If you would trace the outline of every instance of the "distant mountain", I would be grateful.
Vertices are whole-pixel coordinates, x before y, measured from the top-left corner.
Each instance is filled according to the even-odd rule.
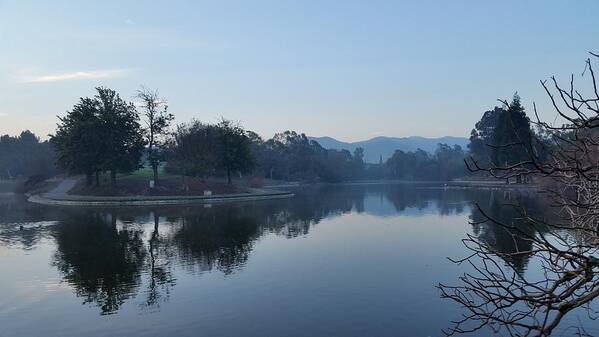
[[[377,137],[367,140],[355,142],[343,142],[330,137],[307,137],[316,141],[323,147],[329,149],[346,149],[352,152],[358,147],[364,148],[364,158],[366,162],[375,163],[379,161],[380,155],[385,160],[392,156],[395,150],[410,151],[414,151],[419,148],[430,153],[434,153],[439,143],[444,143],[452,146],[457,144],[466,150],[469,139],[462,137],[456,137],[448,136],[436,138],[428,138],[416,136],[399,138],[395,137]]]

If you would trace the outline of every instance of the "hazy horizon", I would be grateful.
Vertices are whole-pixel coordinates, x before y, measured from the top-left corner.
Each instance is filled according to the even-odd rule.
[[[599,24],[593,17],[599,3],[590,1],[567,3],[555,1],[505,2],[492,4],[475,2],[427,2],[379,1],[374,3],[344,2],[342,6],[334,2],[228,2],[210,3],[160,2],[141,7],[134,2],[71,3],[67,2],[31,3],[0,1],[0,35],[4,41],[0,53],[0,134],[16,134],[27,128],[43,137],[54,131],[58,115],[63,115],[83,96],[92,96],[97,85],[116,89],[126,100],[131,100],[141,84],[158,89],[167,100],[178,124],[194,118],[212,123],[222,116],[235,120],[266,138],[285,130],[294,130],[314,137],[329,136],[349,143],[378,136],[466,137],[482,113],[518,91],[530,115],[535,100],[543,117],[552,120],[555,116],[538,81],[553,75],[567,81],[570,72],[580,75]]]

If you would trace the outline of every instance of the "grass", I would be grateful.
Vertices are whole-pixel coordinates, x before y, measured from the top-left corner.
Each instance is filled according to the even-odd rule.
[[[130,174],[123,175],[119,175],[119,177],[125,178],[129,177],[143,179],[151,180],[153,177],[153,172],[151,167],[145,167],[133,172]],[[158,177],[159,179],[164,178],[168,178],[177,177],[177,175],[173,175],[165,171],[161,166],[158,170]]]

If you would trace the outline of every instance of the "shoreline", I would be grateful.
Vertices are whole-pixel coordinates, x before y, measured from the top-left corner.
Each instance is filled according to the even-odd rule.
[[[66,194],[62,195],[51,193],[45,193],[32,195],[27,198],[29,202],[46,205],[63,206],[159,206],[163,205],[168,206],[176,205],[203,204],[250,201],[287,198],[293,197],[295,194],[291,192],[271,189],[252,189],[247,193],[222,194],[207,196],[202,195],[182,196],[95,196],[73,195]]]
[[[399,180],[363,180],[361,181],[350,181],[334,183],[305,183],[291,182],[250,189],[246,193],[217,194],[209,196],[197,195],[151,196],[136,195],[132,196],[103,196],[73,195],[65,193],[75,183],[66,181],[65,187],[58,186],[53,191],[27,196],[27,201],[38,204],[60,206],[109,206],[113,207],[146,206],[170,206],[196,204],[205,204],[252,201],[287,198],[293,197],[295,192],[279,190],[279,188],[295,188],[314,185],[381,185],[396,184],[419,185],[423,187],[451,189],[485,189],[508,190],[539,190],[540,186],[536,185],[514,184],[507,184],[501,181],[471,181],[467,180],[445,181],[421,181]]]
[[[474,181],[465,180],[443,181],[426,181],[404,180],[358,180],[354,181],[348,181],[331,183],[329,182],[302,183],[280,184],[265,187],[268,188],[272,187],[275,188],[290,188],[306,186],[327,185],[338,185],[342,186],[363,185],[384,185],[395,184],[399,185],[403,184],[408,185],[413,185],[426,187],[449,188],[478,188],[485,189],[490,188],[499,189],[538,190],[542,188],[542,186],[535,184],[507,184],[502,181],[490,181],[482,180]]]

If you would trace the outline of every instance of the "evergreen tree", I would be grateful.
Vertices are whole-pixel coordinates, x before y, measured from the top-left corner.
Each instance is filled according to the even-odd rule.
[[[493,133],[492,140],[493,147],[492,156],[492,161],[495,166],[504,167],[514,165],[529,160],[532,153],[532,149],[533,133],[530,126],[530,120],[526,115],[525,110],[521,103],[520,98],[516,92],[511,103],[506,104],[505,112],[499,115],[496,126]]]

